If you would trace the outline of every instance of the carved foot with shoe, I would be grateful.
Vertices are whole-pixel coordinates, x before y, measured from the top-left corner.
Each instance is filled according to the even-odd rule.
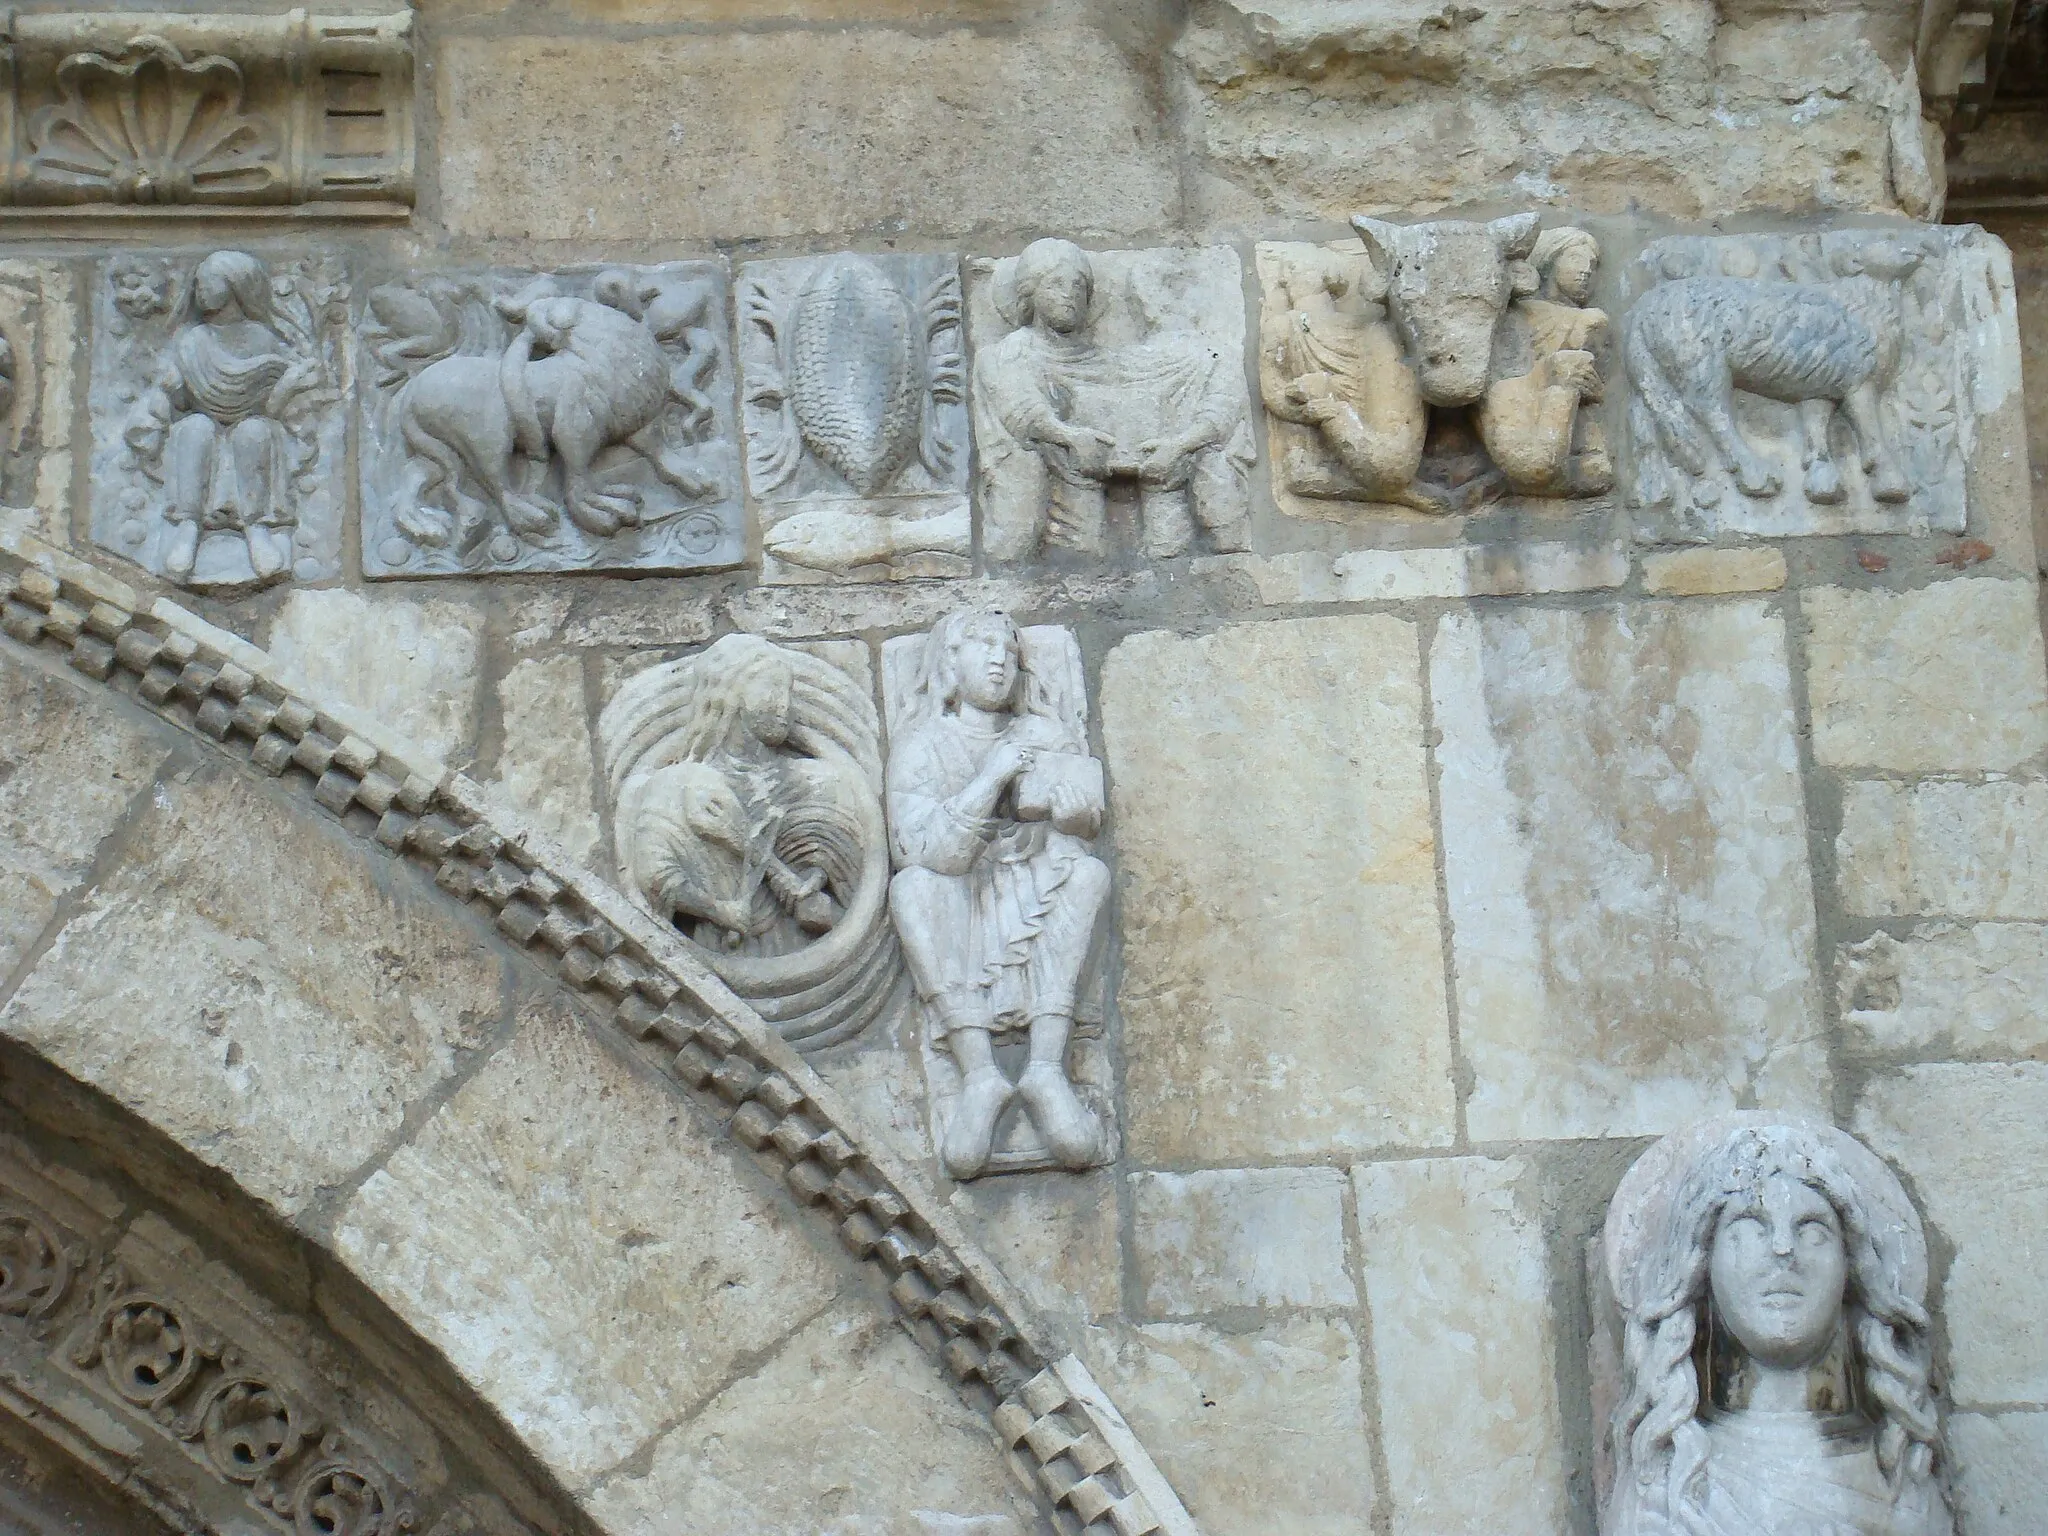
[[[1094,1166],[1103,1159],[1103,1130],[1093,1113],[1080,1101],[1060,1063],[1033,1060],[1026,1066],[1015,1088],[1053,1158],[1064,1168],[1079,1170]]]
[[[969,1180],[981,1174],[988,1161],[998,1120],[1018,1089],[996,1067],[975,1068],[966,1075],[945,1134],[942,1155],[948,1172],[955,1180]]]

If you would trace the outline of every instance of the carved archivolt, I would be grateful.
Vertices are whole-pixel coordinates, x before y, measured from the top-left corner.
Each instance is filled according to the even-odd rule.
[[[7,156],[0,160],[0,205],[141,207],[333,204],[339,210],[387,211],[413,201],[412,15],[329,16],[293,11],[271,16],[87,13],[30,14],[12,17],[5,39]]]

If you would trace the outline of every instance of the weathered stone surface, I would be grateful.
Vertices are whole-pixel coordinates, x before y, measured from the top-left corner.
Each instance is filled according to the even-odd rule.
[[[1356,1290],[1347,1271],[1343,1227],[1344,1177],[1332,1168],[1224,1170],[1132,1175],[1133,1247],[1137,1283],[1146,1313],[1160,1317],[1195,1315],[1238,1306],[1348,1306],[1356,1303]]]
[[[483,618],[470,606],[446,600],[367,597],[343,589],[291,592],[272,623],[266,645],[276,662],[296,675],[313,695],[341,700],[364,710],[438,757],[458,761],[475,747]]]
[[[230,770],[187,783],[160,785],[120,864],[95,890],[0,1014],[0,1028],[138,1113],[289,1217],[355,1171],[398,1131],[406,1112],[484,1042],[500,1016],[501,962],[440,897],[376,865],[341,831],[276,802]]]
[[[1207,1536],[1351,1536],[1372,1528],[1376,1501],[1368,1435],[1361,1398],[1359,1347],[1349,1324],[1333,1319],[1297,1318],[1243,1331],[1182,1322],[1091,1330],[1083,1344],[1091,1366]]]
[[[1656,596],[1695,596],[1779,590],[1786,584],[1787,565],[1783,551],[1773,548],[1748,547],[1667,551],[1646,556],[1643,561],[1643,589]]]
[[[2048,1187],[2040,1173],[2048,1158],[2048,1064],[1924,1065],[1874,1080],[1865,1091],[1853,1122],[1858,1134],[1909,1178],[1929,1226],[1953,1249],[1940,1298],[1949,1346],[1950,1392],[1957,1406],[2048,1402],[2048,1324],[2039,1305],[2039,1264],[2031,1244],[2013,1237],[2048,1228]]]
[[[1074,232],[1154,229],[1174,222],[1179,182],[1142,75],[1102,35],[1081,26],[1054,30],[905,32],[830,28],[639,38],[627,49],[611,38],[455,38],[444,47],[437,75],[445,219],[457,234],[545,239],[654,239],[691,242],[913,228],[929,232],[1048,227]]]
[[[606,1481],[591,1497],[591,1513],[611,1536],[659,1536],[684,1531],[700,1536],[814,1536],[821,1532],[1028,1536],[1040,1529],[1028,1500],[1011,1478],[981,1421],[901,1329],[870,1309],[833,1308],[812,1321],[745,1377],[726,1387],[694,1417],[657,1440],[647,1464]]]
[[[551,999],[526,1006],[520,1032],[362,1186],[339,1217],[333,1243],[346,1262],[483,1393],[559,1478],[578,1486],[614,1467],[715,1394],[744,1357],[773,1345],[830,1301],[838,1283],[833,1267],[797,1234],[795,1208],[737,1165],[734,1151],[663,1085],[649,1081],[610,1054],[564,1004]]]
[[[1963,1529],[1973,1536],[2030,1536],[2038,1527],[2043,1507],[2048,1507],[2048,1411],[1989,1414],[1951,1413],[1945,1425],[1954,1465],[1958,1512]]]
[[[1628,579],[1630,558],[1620,543],[1580,544],[1542,541],[1505,546],[1458,545],[1415,549],[1359,550],[1333,555],[1314,550],[1276,555],[1228,555],[1195,561],[1196,571],[1249,576],[1261,603],[1357,602],[1524,595],[1618,587]]]
[[[87,878],[97,848],[167,756],[172,743],[103,697],[47,675],[10,656],[0,655],[0,979],[11,975],[54,914],[58,902]]]
[[[1353,1170],[1394,1530],[1402,1536],[1545,1536],[1566,1528],[1563,1434],[1555,1381],[1554,1330],[1549,1301],[1545,1240],[1529,1191],[1530,1169],[1522,1160],[1460,1157],[1359,1166]]]
[[[592,790],[595,769],[584,693],[581,661],[571,655],[521,660],[510,668],[497,686],[504,736],[496,775],[505,792],[579,864],[591,865],[599,849],[599,832]]]
[[[1123,641],[1103,664],[1102,707],[1123,884],[1125,1050],[1130,1141],[1141,1161],[1217,1164],[1386,1145],[1447,1145],[1454,1116],[1414,625],[1391,617],[1365,615],[1227,627],[1199,639],[1152,631]]]
[[[1944,924],[1922,925],[1903,941],[1883,932],[1837,951],[1837,984],[1843,1018],[1852,1040],[1865,1050],[1907,1053],[1940,1059],[2009,1056],[2048,1058],[2048,1019],[2039,1002],[2048,992],[2048,930],[2035,925],[1982,922],[1965,927]]]
[[[1903,592],[1811,588],[1800,596],[1807,628],[1808,681],[1815,759],[1825,766],[1907,772],[2011,769],[2048,747],[2048,674],[2033,583],[1967,578]]]
[[[0,497],[10,506],[27,507],[43,538],[67,543],[73,469],[73,360],[78,328],[75,288],[71,272],[62,264],[30,261],[0,261],[0,338],[6,342],[12,394],[0,416]]]
[[[974,1236],[1035,1307],[1046,1314],[1087,1318],[1112,1317],[1123,1309],[1121,1227],[1114,1170],[1095,1170],[1078,1175],[986,1179],[957,1188],[951,1203],[963,1213]]]
[[[1842,902],[1849,914],[1870,917],[1929,915],[2033,919],[2048,918],[2048,783],[2001,781],[1982,783],[1928,781],[1910,785],[1887,782],[1856,782],[1845,786],[1841,829],[1836,841]]]
[[[1752,1097],[1772,1106],[1816,1103],[1827,1081],[1812,956],[1814,917],[1783,627],[1759,602],[1649,603],[1584,611],[1516,610],[1450,615],[1438,627],[1430,660],[1461,1040],[1476,1081],[1466,1112],[1474,1140],[1649,1134]]]

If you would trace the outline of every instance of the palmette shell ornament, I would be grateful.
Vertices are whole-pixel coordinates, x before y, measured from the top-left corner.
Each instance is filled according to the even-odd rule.
[[[871,262],[850,258],[825,266],[799,294],[788,327],[788,387],[791,406],[802,438],[811,451],[865,496],[882,492],[918,450],[923,405],[916,320],[903,293]]]

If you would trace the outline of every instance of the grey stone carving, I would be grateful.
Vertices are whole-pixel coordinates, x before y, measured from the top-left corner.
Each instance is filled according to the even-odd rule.
[[[889,902],[923,1015],[922,1047],[934,1139],[947,1172],[963,1181],[984,1173],[1095,1166],[1113,1157],[1110,1067],[1097,1028],[1076,1028],[1083,1009],[1081,983],[1109,886],[1108,870],[1090,851],[1105,810],[1103,770],[1086,746],[1084,686],[1078,647],[1070,631],[1054,627],[1018,628],[1001,612],[961,612],[940,621],[928,635],[892,639],[883,650],[891,745],[887,775],[889,835],[896,868]]]
[[[1953,1524],[1936,1476],[1941,1434],[1929,1382],[1928,1260],[1921,1224],[1895,1176],[1870,1152],[1840,1130],[1750,1112],[1711,1120],[1663,1138],[1629,1170],[1610,1207],[1602,1239],[1608,1274],[1625,1323],[1623,1395],[1612,1423],[1614,1480],[1602,1523],[1604,1536],[1803,1536],[1814,1531],[1952,1536]]]
[[[367,291],[361,329],[364,570],[370,576],[617,569],[687,571],[735,566],[744,555],[722,270],[716,263],[678,263],[655,267],[578,268],[540,275],[499,271],[438,275],[380,284]]]
[[[1638,261],[1634,277],[1646,288],[1625,317],[1633,501],[1659,532],[1704,539],[1722,532],[1777,535],[1964,530],[1964,462],[1973,428],[1955,335],[1968,329],[1961,277],[1938,232],[1843,230],[1804,236],[1674,237],[1654,242]]]
[[[291,578],[316,580],[338,572],[341,501],[338,483],[345,460],[346,320],[348,285],[337,258],[313,255],[279,267],[242,251],[217,251],[196,260],[137,254],[110,259],[98,277],[90,401],[93,429],[92,531],[95,542],[180,585],[221,592],[247,590]]]
[[[28,14],[10,18],[7,109],[15,152],[0,171],[0,205],[255,206],[321,203],[331,212],[388,212],[413,200],[412,16],[289,14],[146,16],[113,12]]]
[[[749,485],[761,514],[765,576],[774,581],[960,576],[970,572],[971,534],[966,492],[968,446],[961,294],[953,257],[838,255],[747,264],[740,276],[740,344]]]
[[[1154,559],[1188,553],[1201,534],[1215,551],[1239,551],[1248,547],[1249,473],[1255,457],[1244,390],[1242,277],[1237,255],[1226,248],[1090,253],[1062,239],[1037,240],[1016,258],[977,261],[971,318],[977,344],[975,411],[986,553],[994,560],[1019,560],[1052,548],[1100,556],[1112,544],[1111,507],[1121,486],[1136,509],[1135,546]]]
[[[864,646],[844,669],[828,658],[745,635],[728,635],[694,656],[652,667],[627,680],[602,713],[600,727],[618,867],[632,900],[693,942],[721,977],[801,1050],[821,1049],[859,1034],[898,988],[902,969],[888,917],[889,859],[881,799],[881,744]]]

